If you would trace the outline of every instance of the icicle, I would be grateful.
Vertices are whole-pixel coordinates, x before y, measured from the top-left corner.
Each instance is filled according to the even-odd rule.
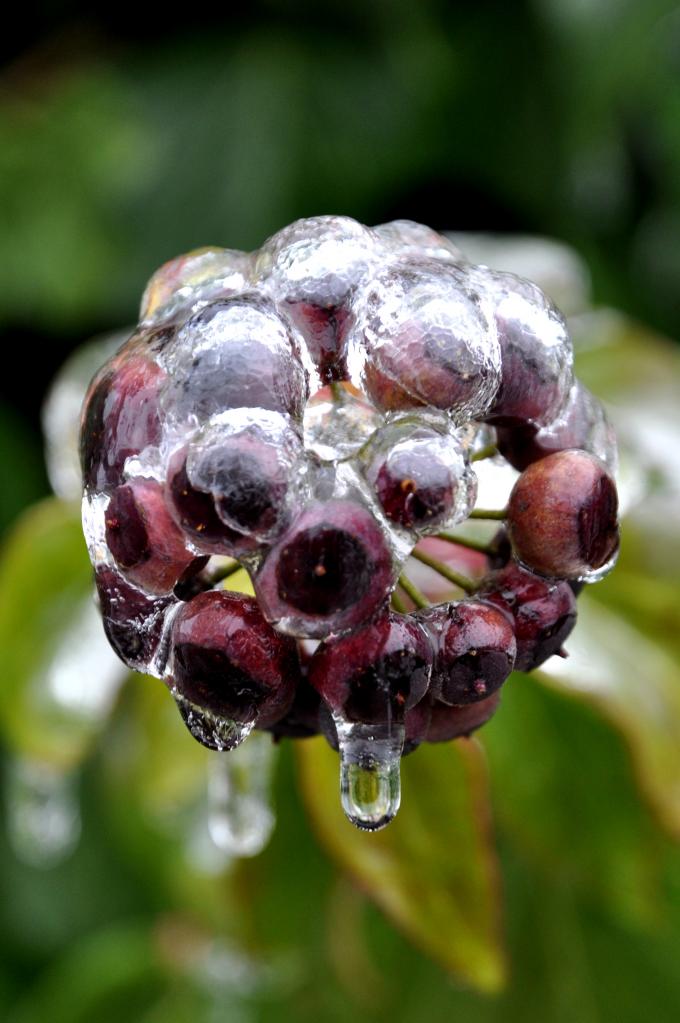
[[[248,742],[231,752],[218,754],[210,758],[208,772],[208,830],[215,846],[234,857],[248,857],[256,855],[267,845],[275,825],[275,818],[270,803],[270,785],[277,748],[268,734],[256,732],[250,736]]]
[[[380,726],[348,722],[340,715],[334,715],[341,760],[340,788],[343,810],[350,821],[360,829],[374,831],[385,827],[395,816],[399,808],[401,796],[400,781],[400,761],[404,743],[405,731],[403,724]]]

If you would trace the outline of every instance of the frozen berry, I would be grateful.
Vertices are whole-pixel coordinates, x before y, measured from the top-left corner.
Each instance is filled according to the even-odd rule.
[[[500,692],[496,692],[478,702],[461,706],[452,706],[433,700],[431,706],[431,715],[425,741],[433,743],[444,742],[463,737],[468,737],[475,731],[488,722],[495,712],[500,702]]]
[[[543,425],[552,421],[565,403],[572,383],[573,350],[564,318],[537,286],[512,274],[470,267],[471,278],[489,299],[493,308],[501,356],[501,377],[500,384],[486,419],[495,423],[533,422]]]
[[[205,301],[229,296],[246,289],[251,268],[250,256],[245,252],[215,247],[203,247],[184,254],[163,264],[151,277],[143,294],[140,311],[140,318],[144,323],[166,322],[181,312],[187,312],[197,300]]]
[[[575,579],[595,572],[610,562],[618,548],[619,536],[617,519],[618,503],[615,483],[602,462],[588,453],[576,450],[568,450],[550,455],[528,467],[517,480],[508,503],[507,527],[516,557],[530,569],[542,575]]]
[[[408,616],[392,613],[346,636],[330,639],[321,644],[311,661],[309,672],[310,681],[331,709],[348,721],[381,724],[393,721],[403,722],[405,712],[423,698],[428,686],[432,662],[432,649],[426,633],[416,621]]]
[[[426,226],[410,220],[400,219],[376,226],[373,230],[382,244],[392,255],[402,257],[424,257],[444,260],[448,262],[459,262],[463,260],[463,255],[456,245],[443,235]]]
[[[481,586],[479,594],[484,600],[493,603],[513,619],[517,648],[515,670],[531,671],[561,650],[563,644],[575,625],[577,613],[575,596],[569,582],[540,578],[511,561],[506,567],[490,575]]]
[[[101,566],[96,570],[95,578],[101,614],[105,633],[113,650],[127,666],[138,671],[150,673],[161,677],[164,659],[163,646],[164,633],[168,611],[179,603],[172,596],[154,597],[142,592],[111,568]]]
[[[230,528],[219,518],[212,495],[193,486],[187,471],[187,449],[181,449],[172,456],[168,469],[167,488],[167,498],[173,517],[195,546],[202,551],[219,554],[230,554],[236,550],[240,551],[245,541],[248,547],[252,546],[240,533]]]
[[[578,380],[571,389],[568,402],[555,421],[541,428],[526,423],[497,429],[497,441],[500,452],[520,472],[533,463],[553,453],[572,448],[582,449],[598,457],[613,471],[617,462],[615,437],[602,405]]]
[[[119,568],[130,581],[152,593],[161,594],[170,592],[187,570],[196,560],[196,554],[187,548],[184,537],[167,511],[162,485],[153,480],[140,478],[118,487],[113,493],[105,512],[106,543]]]
[[[314,503],[302,513],[269,553],[255,581],[256,591],[266,617],[284,631],[320,639],[332,632],[346,631],[370,619],[386,601],[393,583],[393,568],[391,556],[381,529],[370,512],[357,503],[345,499]]]
[[[435,656],[431,686],[433,697],[450,706],[479,702],[498,690],[512,671],[517,649],[512,623],[505,614],[490,604],[477,600],[469,600],[442,605],[431,610],[423,620],[435,644]]]
[[[410,754],[426,739],[431,720],[432,701],[427,693],[416,705],[406,711],[404,722],[405,728],[405,737],[402,756]]]
[[[365,473],[388,519],[403,527],[421,531],[428,531],[463,519],[474,501],[473,490],[474,477],[468,467],[461,449],[454,437],[444,436],[435,430],[413,425],[393,424],[376,433],[372,445]]]
[[[382,411],[427,406],[449,411],[458,421],[481,417],[487,411],[497,389],[500,377],[500,356],[495,329],[487,317],[482,303],[460,268],[431,260],[404,260],[384,268],[373,277],[357,304],[357,327],[355,341],[365,351],[364,384],[371,398]]]
[[[161,436],[161,425],[158,406],[159,392],[166,373],[150,358],[136,352],[128,357],[119,356],[106,366],[95,376],[84,402],[81,425],[80,454],[84,485],[94,490],[105,490],[122,482],[126,458],[139,454],[146,446],[159,444]]]
[[[283,717],[291,706],[300,675],[296,644],[293,640],[274,631],[263,618],[255,600],[239,594],[222,591],[210,591],[199,595],[182,607],[172,624],[171,680],[179,695],[190,704],[219,718],[266,727]]]
[[[176,423],[204,423],[212,416],[230,409],[255,408],[287,413],[296,418],[301,417],[307,393],[306,377],[289,328],[270,303],[255,296],[240,296],[210,304],[190,318],[178,332],[175,344],[166,357],[169,379],[161,398],[164,411],[170,420]]]
[[[307,738],[318,734],[320,730],[319,717],[321,700],[317,692],[303,676],[297,686],[294,699],[290,708],[284,716],[267,728],[277,740],[281,738]]]
[[[348,217],[320,216],[296,221],[274,235],[264,243],[257,260],[257,269],[270,293],[288,313],[301,333],[319,374],[319,383],[345,379],[347,374],[345,360],[345,344],[351,295],[366,273],[374,256],[376,240],[371,230]]]

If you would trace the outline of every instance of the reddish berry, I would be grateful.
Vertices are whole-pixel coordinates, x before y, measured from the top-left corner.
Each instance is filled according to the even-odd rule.
[[[426,735],[425,741],[433,743],[444,742],[463,737],[468,737],[488,721],[493,716],[500,702],[500,692],[496,692],[479,702],[460,706],[451,706],[432,700],[430,723]]]
[[[84,403],[82,416],[80,454],[84,485],[94,490],[103,491],[122,482],[126,458],[139,454],[146,446],[158,444],[161,438],[161,425],[158,406],[159,393],[166,375],[155,362],[143,355],[136,353],[131,356],[115,360],[113,365],[105,367],[93,380]]]
[[[211,591],[199,595],[183,606],[172,625],[171,678],[180,696],[195,706],[220,718],[267,727],[283,717],[291,706],[300,675],[296,644],[292,639],[275,632],[263,618],[255,600],[249,597],[224,591]]]
[[[381,529],[370,512],[360,505],[348,500],[313,504],[302,513],[269,553],[255,582],[258,597],[267,619],[302,635],[321,638],[331,632],[345,631],[370,619],[387,600],[393,579],[392,559]]]
[[[551,656],[559,652],[576,623],[576,599],[569,582],[540,578],[511,561],[506,567],[490,575],[480,589],[478,596],[494,604],[513,619],[517,648],[515,670],[530,671],[539,666]]]
[[[163,641],[167,612],[178,603],[172,596],[153,597],[141,592],[112,569],[101,565],[96,571],[95,578],[101,614],[105,633],[113,650],[127,666],[138,671],[161,675],[164,658]]]
[[[513,489],[508,506],[507,527],[515,554],[523,564],[541,575],[576,579],[601,568],[611,560],[618,548],[619,536],[617,517],[618,503],[615,483],[602,462],[584,451],[569,450],[550,455],[528,467],[518,479]]]
[[[347,636],[328,640],[321,644],[311,661],[309,672],[310,681],[331,709],[349,721],[380,724],[403,720],[405,712],[423,697],[428,687],[432,661],[431,645],[422,627],[409,616],[393,613]]]
[[[449,705],[458,705],[479,702],[498,690],[512,671],[517,649],[512,624],[508,617],[495,607],[479,600],[466,600],[429,609],[423,621],[435,644],[435,658],[430,689],[435,698]]]
[[[121,571],[130,581],[152,593],[161,594],[170,592],[189,568],[197,561],[195,554],[187,548],[184,537],[167,510],[162,486],[154,480],[140,478],[118,487],[113,493],[105,512],[106,541],[109,549]]]

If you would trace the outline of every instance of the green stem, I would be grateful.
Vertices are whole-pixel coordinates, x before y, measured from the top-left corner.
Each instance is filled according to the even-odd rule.
[[[417,608],[426,608],[430,606],[430,603],[425,596],[414,583],[403,574],[399,578],[399,585],[407,595]]]
[[[475,584],[467,577],[457,572],[441,561],[417,549],[411,550],[411,556],[431,568],[443,577],[461,589],[468,593],[473,592],[476,588]]]
[[[507,515],[507,509],[497,510],[481,509],[475,508],[469,513],[469,518],[474,519],[480,519],[504,521]]]
[[[489,443],[472,454],[470,458],[471,463],[493,457],[498,453],[498,449],[495,443]]]
[[[395,590],[392,594],[391,601],[392,608],[396,611],[400,613],[406,613],[407,609],[405,604],[401,598]]]
[[[458,536],[449,532],[444,531],[436,534],[438,539],[441,539],[453,544],[486,554],[489,554],[493,551],[489,543],[466,537]]]
[[[340,382],[334,381],[330,383],[331,393],[334,401],[338,403],[343,403],[346,396],[346,394]]]

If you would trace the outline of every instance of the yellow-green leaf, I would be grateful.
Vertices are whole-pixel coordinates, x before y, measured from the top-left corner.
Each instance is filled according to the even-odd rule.
[[[421,747],[402,763],[402,805],[396,820],[379,833],[361,833],[348,822],[340,809],[337,756],[321,738],[298,744],[299,773],[305,801],[319,839],[336,860],[414,943],[460,980],[486,992],[499,991],[505,980],[505,961],[498,915],[499,883],[493,850],[484,755],[474,740]]]

